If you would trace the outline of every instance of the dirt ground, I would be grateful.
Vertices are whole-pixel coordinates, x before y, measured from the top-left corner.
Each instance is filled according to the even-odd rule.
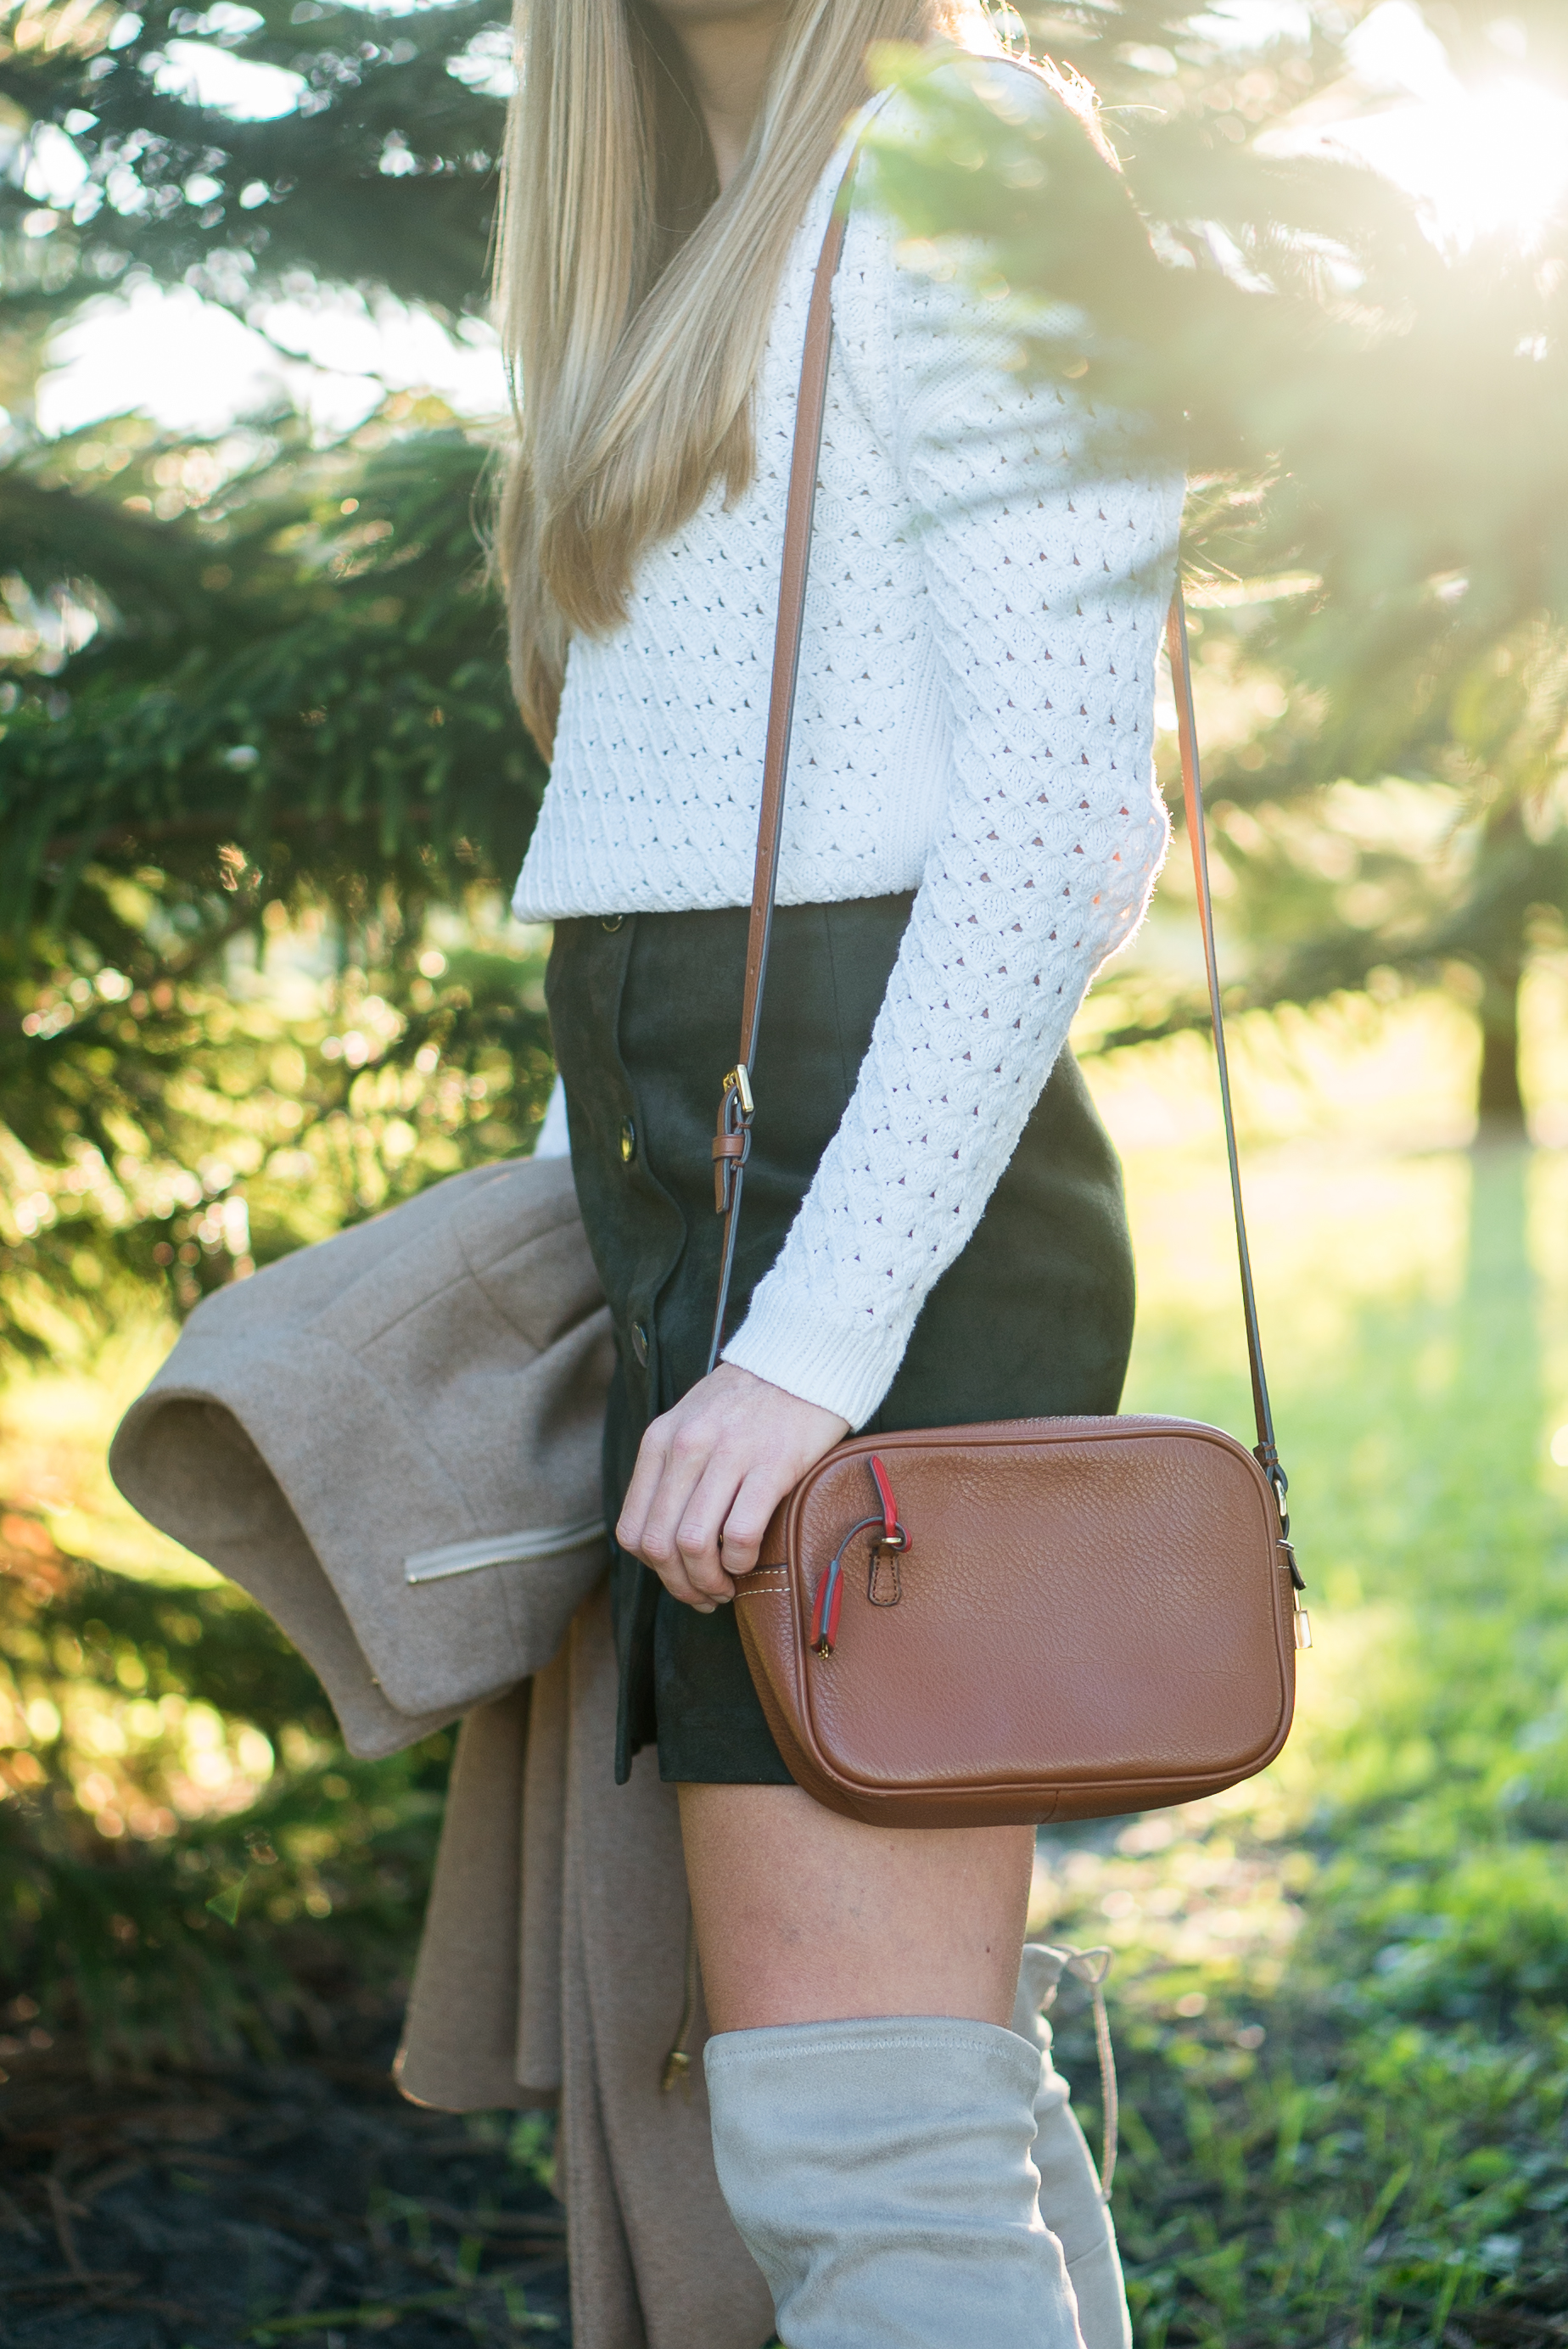
[[[540,2127],[525,2125],[519,2143],[512,2116],[457,2116],[421,2110],[399,2098],[387,2075],[394,2033],[378,2027],[348,2051],[335,2043],[334,2053],[104,2081],[67,2045],[40,2047],[7,2060],[11,2077],[0,2092],[0,2342],[7,2349],[232,2349],[272,2343],[340,2349],[371,2333],[389,2349],[444,2349],[459,2335],[480,2344],[569,2344],[563,2213],[538,2176]]]

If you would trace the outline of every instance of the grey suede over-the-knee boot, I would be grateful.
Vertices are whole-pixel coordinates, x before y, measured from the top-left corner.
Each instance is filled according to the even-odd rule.
[[[1039,2075],[1033,2104],[1037,2132],[1032,2156],[1039,2177],[1039,2206],[1045,2224],[1061,2241],[1086,2349],[1131,2349],[1131,2330],[1113,2223],[1088,2147],[1069,2103],[1069,2086],[1052,2063],[1052,2032],[1041,2011],[1049,2004],[1072,1952],[1047,1945],[1027,1944],[1024,1947],[1012,2029],[1038,2052]]]
[[[1061,2249],[1039,2217],[1037,2175],[1030,2157],[1040,2070],[1037,2051],[1014,2032],[977,2022],[893,2017],[766,2028],[712,2036],[705,2050],[717,2174],[730,2213],[772,2290],[784,2349],[1083,2349]]]

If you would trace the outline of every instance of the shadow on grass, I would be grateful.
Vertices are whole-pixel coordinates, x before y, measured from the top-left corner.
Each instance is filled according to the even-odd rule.
[[[11,2349],[247,2349],[247,2344],[340,2344],[372,2333],[394,2349],[439,2349],[459,2333],[486,2349],[531,2342],[569,2344],[562,2213],[542,2180],[537,2144],[514,2116],[459,2117],[415,2108],[397,2096],[387,2075],[396,2017],[349,2013],[335,2033],[334,2054],[290,2048],[269,2061],[160,2067],[106,2083],[67,2045],[23,2055],[5,2091],[0,2159],[0,2336]]]

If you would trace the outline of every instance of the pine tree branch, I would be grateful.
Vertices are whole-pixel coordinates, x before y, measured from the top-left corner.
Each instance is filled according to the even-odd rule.
[[[202,842],[242,845],[248,834],[246,826],[223,813],[191,813],[181,817],[119,824],[57,836],[46,843],[41,854],[46,869],[85,857],[133,854],[139,849]],[[315,812],[284,809],[269,813],[263,830],[286,838],[315,833],[325,837],[349,832],[374,820],[368,813],[352,816],[333,809]],[[429,824],[437,812],[429,805],[413,804],[403,810],[404,822],[412,829]]]

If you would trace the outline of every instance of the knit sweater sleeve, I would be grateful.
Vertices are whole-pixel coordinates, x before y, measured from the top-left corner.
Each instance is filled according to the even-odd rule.
[[[968,1241],[1038,1099],[1092,976],[1138,927],[1169,837],[1152,769],[1152,700],[1161,620],[1172,581],[1182,484],[1140,472],[1132,445],[1057,385],[1024,385],[1009,366],[1013,344],[976,296],[895,264],[886,228],[853,223],[846,257],[837,364],[890,444],[907,504],[951,726],[952,762],[945,807],[854,1092],[775,1265],[758,1286],[725,1359],[861,1426],[891,1384],[927,1294]]]

